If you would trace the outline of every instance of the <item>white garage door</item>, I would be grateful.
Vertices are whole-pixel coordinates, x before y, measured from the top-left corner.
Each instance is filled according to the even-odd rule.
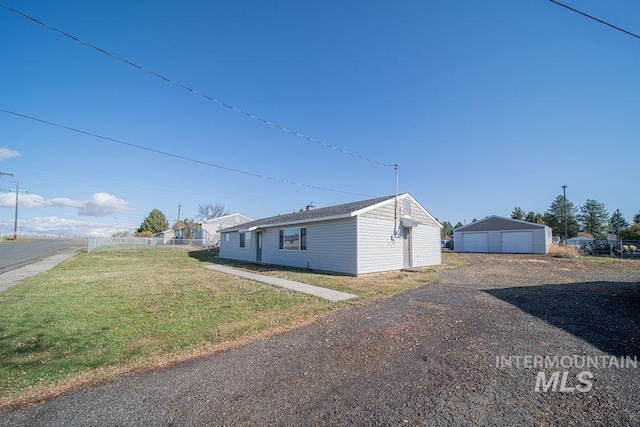
[[[520,231],[518,232],[502,232],[502,252],[509,253],[533,253],[533,233],[530,231]]]
[[[466,252],[488,252],[488,233],[463,233],[463,250]]]

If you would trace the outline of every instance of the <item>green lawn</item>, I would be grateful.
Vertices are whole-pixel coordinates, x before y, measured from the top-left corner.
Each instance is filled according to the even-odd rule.
[[[208,262],[220,262],[208,252],[177,251],[140,253],[82,253],[58,266],[0,294],[0,408],[52,394],[75,386],[104,380],[125,372],[146,369],[212,352],[231,343],[253,339],[265,333],[302,323],[332,309],[361,304],[376,298],[435,282],[438,275],[432,270],[421,273],[384,273],[356,278],[312,273],[303,270],[264,268],[262,272],[357,294],[361,298],[341,303],[333,303],[308,295],[222,274],[206,268]]]

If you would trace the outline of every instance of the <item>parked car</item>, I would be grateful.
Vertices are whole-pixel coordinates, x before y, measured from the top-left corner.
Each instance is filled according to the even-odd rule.
[[[445,247],[447,249],[454,250],[454,240],[453,238],[446,242]]]
[[[607,255],[611,254],[611,247],[607,239],[594,239],[592,243],[588,245],[587,249],[587,253],[596,255],[607,254]]]

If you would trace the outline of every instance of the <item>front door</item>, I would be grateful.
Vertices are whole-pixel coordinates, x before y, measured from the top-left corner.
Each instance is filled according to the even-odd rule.
[[[411,228],[405,227],[403,230],[403,267],[408,268],[412,267],[411,250]]]
[[[256,262],[261,262],[262,260],[262,232],[258,231],[256,234]]]

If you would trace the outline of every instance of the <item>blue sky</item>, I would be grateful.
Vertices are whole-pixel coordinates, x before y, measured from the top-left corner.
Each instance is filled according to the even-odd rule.
[[[567,184],[567,198],[579,207],[589,198],[604,203],[611,212],[618,208],[629,221],[640,209],[640,192],[633,179],[639,153],[640,40],[567,10],[548,1],[322,1],[115,1],[106,2],[1,0],[6,5],[220,101],[324,143],[384,164],[399,164],[399,192],[409,192],[440,221],[462,222],[495,214],[509,216],[515,206],[543,213]],[[207,163],[197,163],[93,137],[0,112],[0,171],[15,175],[2,177],[0,188],[12,191],[20,183],[19,233],[87,236],[136,229],[153,208],[162,210],[172,224],[182,205],[182,217],[195,218],[199,204],[217,203],[253,218],[297,211],[310,202],[319,207],[395,193],[394,170],[287,133],[176,87],[0,7],[0,108],[132,144]],[[640,3],[633,0],[569,0],[565,3],[637,34],[640,30]],[[15,194],[3,191],[0,200],[0,224],[6,234],[13,230]]]

